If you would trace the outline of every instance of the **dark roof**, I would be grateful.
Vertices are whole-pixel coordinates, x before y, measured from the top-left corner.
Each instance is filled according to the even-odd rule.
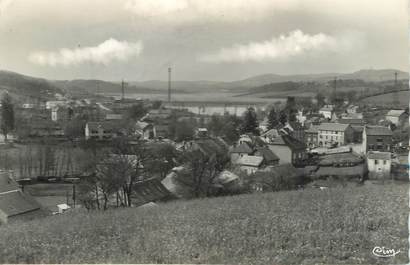
[[[318,131],[318,127],[320,126],[316,125],[311,125],[310,128],[305,131],[305,133],[316,133],[317,135]]]
[[[40,209],[40,204],[36,201],[31,196],[20,191],[13,191],[7,192],[0,193],[0,211],[4,212],[8,216],[12,216]]]
[[[227,148],[225,144],[219,139],[215,138],[208,138],[206,139],[199,139],[194,141],[194,142],[200,150],[202,152],[206,155],[211,156],[218,153],[221,154],[227,152]]]
[[[17,190],[19,189],[19,185],[12,179],[9,173],[5,172],[0,172],[0,193],[10,191]]]
[[[382,152],[374,151],[370,151],[369,153],[368,151],[367,158],[370,159],[375,159],[386,160],[390,160],[391,158],[391,153],[389,152]]]
[[[365,172],[366,168],[365,170],[364,164],[354,166],[350,167],[334,167],[324,166],[320,167],[316,173],[314,174],[318,177],[329,176],[358,176],[362,176]]]
[[[375,136],[390,136],[392,135],[392,131],[387,127],[381,126],[366,126],[366,135]]]
[[[363,119],[351,118],[341,118],[343,119],[338,119],[338,123],[342,124],[359,125],[364,125],[365,123]]]
[[[230,152],[233,153],[244,153],[249,154],[253,153],[253,151],[249,146],[247,143],[243,143],[233,148]]]
[[[363,163],[364,159],[358,155],[352,152],[347,152],[343,153],[339,153],[331,154],[324,155],[319,158],[320,159],[319,164],[321,166],[329,166],[337,164],[340,165],[349,165]]]
[[[283,135],[281,136],[286,145],[290,147],[292,150],[299,149],[305,149],[306,147],[304,143],[293,137],[289,135]]]
[[[267,147],[258,147],[257,150],[257,152],[261,154],[266,162],[277,161],[279,160],[279,157],[271,150]]]
[[[134,190],[132,196],[132,201],[135,206],[140,206],[150,202],[161,201],[168,199],[172,199],[173,197],[172,193],[167,189],[164,186],[159,179],[155,178],[135,183],[134,186]]]

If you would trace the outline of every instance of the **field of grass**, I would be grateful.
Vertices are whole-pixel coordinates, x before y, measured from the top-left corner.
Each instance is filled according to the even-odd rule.
[[[0,263],[191,263],[268,264],[312,264],[316,263],[339,264],[404,264],[408,262],[408,185],[390,183],[383,185],[370,184],[358,187],[338,188],[325,190],[311,189],[296,191],[246,195],[187,201],[177,201],[144,208],[113,210],[98,213],[74,212],[20,224],[11,224],[0,228]],[[372,255],[372,250],[376,245],[401,250],[395,258],[378,258]]]
[[[394,103],[395,94],[398,96],[396,96],[399,101],[399,105],[404,108],[405,107],[409,105],[410,92],[408,91],[399,91],[401,92],[391,93],[370,97],[363,100],[363,102],[368,103],[370,103],[380,105],[393,105]],[[397,107],[399,106],[394,106]]]

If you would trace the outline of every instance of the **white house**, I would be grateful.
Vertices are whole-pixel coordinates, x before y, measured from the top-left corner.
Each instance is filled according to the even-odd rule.
[[[386,115],[386,120],[387,120],[391,122],[396,125],[398,125],[403,114],[404,115],[405,110],[390,110]]]
[[[369,178],[372,179],[388,179],[390,178],[391,170],[391,153],[389,152],[369,151],[367,154],[367,163],[369,174]]]
[[[330,119],[332,119],[332,115],[334,110],[334,105],[327,105],[323,106],[319,111],[319,114],[322,114],[325,118]]]
[[[259,169],[262,167],[263,162],[264,158],[260,156],[243,156],[238,159],[236,163],[239,166],[240,170],[245,172],[249,175],[253,174],[254,173]]]
[[[341,146],[353,141],[353,131],[352,127],[348,124],[334,123],[323,123],[318,126],[318,145],[324,147]]]

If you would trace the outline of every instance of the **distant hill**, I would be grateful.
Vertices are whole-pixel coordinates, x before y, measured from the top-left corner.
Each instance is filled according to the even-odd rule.
[[[0,71],[0,92],[6,91],[12,95],[19,98],[31,98],[44,99],[51,98],[57,93],[62,93],[61,89],[56,86],[45,79],[32,77],[23,75],[17,73],[6,71]]]

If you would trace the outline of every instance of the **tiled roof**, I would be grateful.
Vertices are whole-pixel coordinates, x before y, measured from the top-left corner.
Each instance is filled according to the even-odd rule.
[[[392,135],[392,131],[387,127],[381,126],[366,126],[366,133],[367,135],[376,136],[390,136]]]
[[[227,149],[224,143],[218,139],[214,138],[207,138],[209,139],[204,139],[196,140],[195,143],[200,149],[206,155],[210,156],[215,154],[219,154],[223,153],[227,151]]]
[[[319,125],[318,130],[337,131],[345,131],[349,126],[349,124],[331,123],[323,123]]]
[[[360,125],[361,125],[365,124],[363,119],[351,118],[341,118],[343,119],[338,119],[338,123],[343,124]]]
[[[233,153],[242,153],[251,154],[253,151],[249,146],[247,143],[243,143],[233,148],[230,152]]]
[[[277,161],[279,160],[279,157],[271,150],[267,147],[259,147],[258,149],[257,147],[257,152],[261,154],[261,155],[265,160],[266,162]]]
[[[0,211],[4,212],[8,216],[12,216],[40,209],[40,204],[36,201],[31,196],[20,191],[13,191],[0,194]]]
[[[336,164],[342,165],[353,164],[358,164],[363,162],[363,158],[356,154],[352,152],[345,152],[347,153],[342,153],[328,154],[320,157],[319,165],[324,166],[328,166]]]
[[[159,201],[173,198],[172,193],[167,189],[164,186],[158,179],[151,179],[140,182],[134,184],[134,191],[132,195],[132,201],[135,206],[140,206],[145,204],[151,202]]]
[[[243,156],[237,160],[236,164],[244,166],[248,166],[259,167],[263,161],[264,158],[259,156]]]
[[[18,184],[10,177],[9,173],[5,172],[0,172],[0,193],[5,192],[16,190],[20,189],[19,188]]]
[[[311,125],[310,128],[305,131],[305,133],[318,133],[318,130],[319,126],[317,125]]]
[[[387,152],[370,151],[369,153],[368,151],[367,158],[370,159],[375,159],[386,160],[390,160],[391,158],[391,153]]]

